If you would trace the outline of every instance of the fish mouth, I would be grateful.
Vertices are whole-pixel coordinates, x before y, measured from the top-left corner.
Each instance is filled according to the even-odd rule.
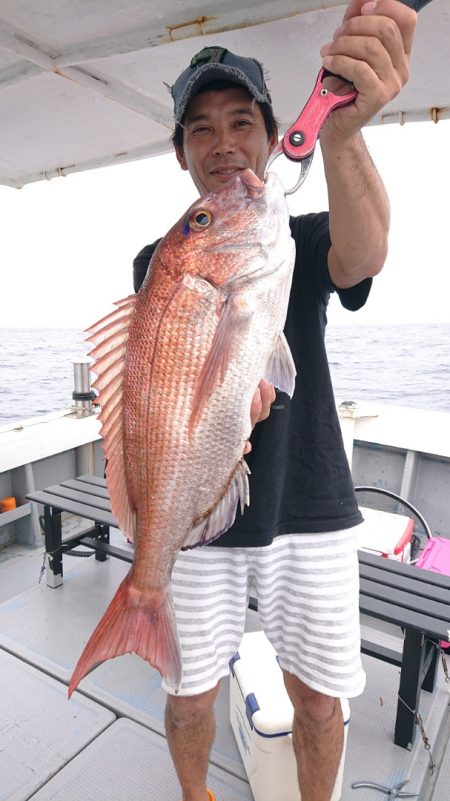
[[[250,169],[245,169],[241,175],[241,179],[246,190],[247,196],[253,200],[257,200],[262,197],[265,191],[265,183]]]
[[[284,192],[279,181],[273,172],[268,173],[265,179],[260,179],[249,167],[240,174],[240,178],[245,188],[248,197],[252,200],[257,200],[261,199],[265,196],[266,198],[273,197],[284,197]]]

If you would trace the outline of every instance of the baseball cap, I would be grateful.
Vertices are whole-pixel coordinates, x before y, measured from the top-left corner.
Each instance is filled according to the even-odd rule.
[[[262,64],[255,59],[235,55],[225,48],[217,46],[210,46],[204,48],[193,57],[189,65],[180,75],[170,89],[174,104],[174,116],[176,124],[180,123],[186,110],[188,103],[201,87],[214,80],[228,80],[244,86],[257,101],[271,105],[271,98],[265,82]]]

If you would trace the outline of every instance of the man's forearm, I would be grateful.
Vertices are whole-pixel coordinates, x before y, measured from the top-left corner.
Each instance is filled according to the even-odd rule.
[[[389,226],[389,203],[384,186],[368,152],[361,134],[357,134],[343,145],[322,142],[322,149],[328,190],[330,217],[330,234],[332,245],[329,256],[329,264],[331,276],[336,285],[343,288],[354,285],[365,278],[377,274],[383,266],[386,257]]]

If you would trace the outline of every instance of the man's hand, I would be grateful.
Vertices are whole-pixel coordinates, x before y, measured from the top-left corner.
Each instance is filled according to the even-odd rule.
[[[331,72],[343,76],[353,83],[358,93],[355,102],[332,113],[322,131],[321,138],[329,143],[336,139],[341,142],[355,135],[391,100],[398,94],[409,78],[409,62],[416,25],[416,12],[396,0],[350,0],[342,24],[334,33],[333,41],[323,46],[321,52],[324,67]]]
[[[252,430],[255,424],[265,419],[269,416],[272,403],[275,401],[276,395],[273,385],[264,380],[261,380],[253,396],[250,412]],[[251,445],[248,440],[244,450],[244,454],[249,453],[251,449]]]

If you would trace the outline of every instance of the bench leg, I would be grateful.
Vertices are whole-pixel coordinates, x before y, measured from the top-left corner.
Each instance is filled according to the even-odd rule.
[[[55,588],[59,586],[63,583],[62,551],[61,548],[62,539],[61,512],[44,505],[44,524],[45,542],[46,558],[45,562],[46,566],[46,581],[48,587]]]
[[[110,544],[110,533],[109,526],[104,524],[97,527],[99,532],[94,538],[106,544]],[[95,559],[102,562],[107,560],[109,558],[107,554],[96,551],[95,555]]]
[[[414,742],[416,730],[415,716],[413,711],[419,708],[420,695],[426,646],[425,636],[418,631],[406,629],[404,642],[397,712],[394,740],[395,744],[407,749],[411,749]]]

